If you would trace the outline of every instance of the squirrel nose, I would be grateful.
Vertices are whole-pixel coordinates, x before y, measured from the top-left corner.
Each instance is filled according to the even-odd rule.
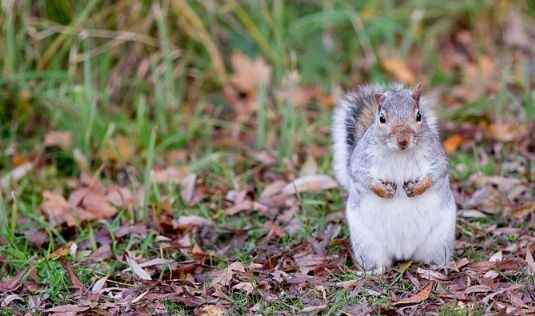
[[[408,146],[408,140],[400,140],[402,141],[398,141],[398,146],[401,150],[405,150]]]

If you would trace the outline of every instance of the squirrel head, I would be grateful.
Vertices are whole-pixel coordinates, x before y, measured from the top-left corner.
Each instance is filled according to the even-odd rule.
[[[376,117],[378,130],[386,144],[390,148],[403,151],[414,146],[415,142],[415,136],[421,131],[422,127],[423,116],[420,112],[420,99],[422,91],[422,86],[420,82],[411,90],[407,89],[403,89],[374,94],[377,106],[378,115]]]

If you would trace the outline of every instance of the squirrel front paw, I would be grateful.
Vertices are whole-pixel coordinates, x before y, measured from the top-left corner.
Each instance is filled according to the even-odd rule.
[[[392,198],[394,195],[397,189],[397,185],[394,183],[382,180],[378,180],[369,184],[369,188],[378,196],[384,198]]]
[[[432,185],[432,181],[430,177],[425,177],[427,178],[414,180],[412,181],[408,181],[404,183],[403,187],[408,197],[414,197],[422,194]]]

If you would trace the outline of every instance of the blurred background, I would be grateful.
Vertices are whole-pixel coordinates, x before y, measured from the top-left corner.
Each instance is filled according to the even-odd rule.
[[[0,21],[0,277],[19,276],[0,284],[0,298],[12,313],[25,312],[25,301],[38,310],[79,301],[78,289],[103,288],[107,282],[130,287],[123,294],[94,296],[102,302],[120,297],[136,297],[136,304],[102,305],[119,311],[176,311],[186,315],[210,302],[225,302],[230,314],[244,314],[253,308],[265,314],[287,314],[324,309],[333,313],[349,306],[369,303],[369,310],[382,315],[397,308],[391,303],[420,291],[430,278],[410,262],[388,272],[385,278],[361,280],[351,260],[344,216],[345,196],[332,177],[330,126],[332,109],[345,90],[367,82],[400,82],[410,87],[422,81],[426,98],[439,116],[443,142],[450,161],[452,184],[459,209],[455,260],[467,268],[450,275],[455,281],[437,285],[448,293],[408,310],[412,313],[479,314],[504,311],[504,301],[518,307],[505,313],[527,313],[533,302],[533,288],[518,290],[510,284],[533,284],[535,244],[535,168],[535,1],[491,0],[440,1],[430,0],[295,0],[291,1],[215,0],[1,0]],[[476,267],[489,267],[502,257],[530,266],[530,271],[513,264],[515,275],[483,275]],[[133,263],[154,258],[154,267],[133,269]],[[167,299],[150,294],[142,281],[152,278],[151,290],[166,294]],[[2,298],[17,289],[22,297]],[[26,284],[17,287],[27,270]],[[248,270],[254,264],[263,270]],[[125,271],[130,266],[138,275]]]
[[[45,135],[53,129],[72,133],[72,147],[94,167],[107,160],[129,162],[145,155],[151,133],[154,129],[157,154],[175,153],[171,160],[188,162],[222,149],[267,149],[277,159],[297,159],[296,154],[306,152],[321,156],[328,152],[330,114],[335,101],[346,89],[362,83],[396,81],[411,85],[422,81],[431,103],[437,107],[447,135],[456,134],[449,144],[451,153],[481,132],[510,141],[526,130],[515,123],[534,119],[535,61],[534,57],[535,5],[533,1],[479,0],[438,2],[425,0],[403,1],[279,1],[129,1],[92,0],[88,1],[23,1],[3,0],[2,4],[0,46],[0,147],[0,170],[8,170],[41,153]],[[62,163],[58,167],[68,174],[78,170],[71,151],[56,152],[49,158]],[[469,122],[464,127],[452,126],[456,122]]]

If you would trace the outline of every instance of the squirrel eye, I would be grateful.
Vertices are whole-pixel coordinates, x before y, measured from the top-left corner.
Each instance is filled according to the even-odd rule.
[[[383,113],[380,113],[379,118],[381,124],[384,124],[386,121],[385,117]]]
[[[416,116],[416,120],[419,122],[420,122],[422,118],[420,112],[418,111]]]

